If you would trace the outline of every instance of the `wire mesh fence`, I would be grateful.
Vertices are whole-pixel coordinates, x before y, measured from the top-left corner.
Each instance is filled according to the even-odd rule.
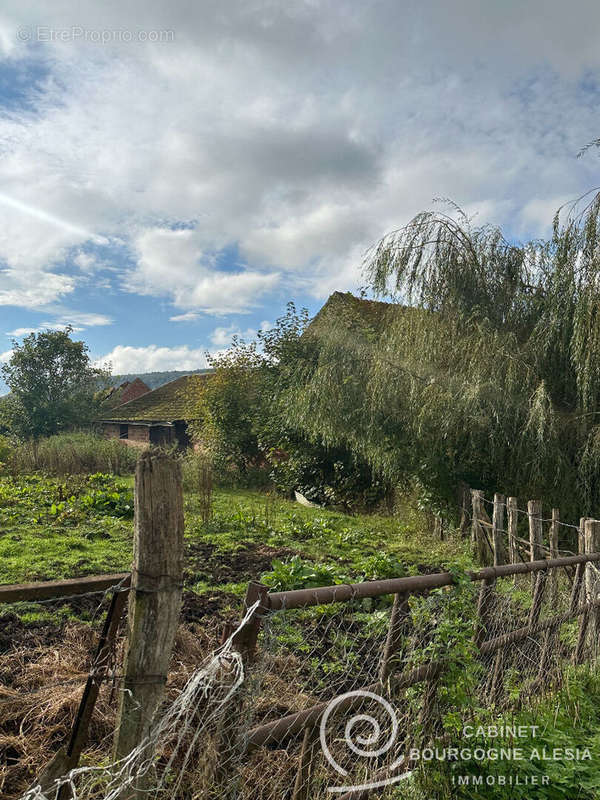
[[[416,753],[445,732],[442,720],[454,716],[465,724],[476,715],[476,708],[487,707],[502,713],[525,706],[530,697],[557,688],[566,663],[596,659],[597,569],[593,561],[563,566],[475,582],[455,577],[455,584],[419,592],[363,598],[264,613],[256,658],[248,666],[246,682],[234,708],[222,709],[222,728],[209,734],[213,758],[221,767],[207,772],[204,785],[197,784],[195,798],[226,797],[263,800],[369,796],[376,791],[384,797],[397,796],[399,782],[406,791],[417,768]],[[231,734],[222,736],[229,724]]]
[[[71,742],[82,711],[82,696],[87,689],[89,710],[96,706],[97,694],[90,705],[90,691],[101,694],[97,712],[90,721],[89,739],[96,744],[109,734],[112,715],[110,708],[119,657],[118,643],[114,635],[99,648],[111,617],[117,610],[120,618],[124,606],[123,597],[116,603],[117,594],[128,591],[118,582],[105,588],[77,593],[73,585],[66,588],[67,594],[61,595],[59,587],[38,584],[28,590],[21,586],[22,593],[31,597],[0,605],[0,789],[7,797],[55,756],[58,743]],[[43,589],[58,596],[45,597]]]
[[[56,725],[56,739],[63,743],[68,729],[72,740],[89,680],[95,675],[100,696],[89,734],[93,745],[82,765],[60,771],[56,780],[41,781],[21,796],[27,800],[120,800],[124,797],[180,798],[184,800],[304,800],[329,797],[412,797],[424,749],[447,735],[448,719],[467,724],[484,707],[501,713],[527,706],[529,699],[559,686],[566,664],[597,661],[600,626],[600,553],[486,568],[475,574],[454,572],[270,594],[265,586],[250,584],[242,623],[208,658],[169,682],[166,698],[147,737],[122,759],[111,759],[116,693],[123,691],[119,645],[113,636],[98,668],[98,652],[114,600],[125,592],[90,592],[78,598],[44,599],[19,608],[25,614],[62,614],[67,620],[59,635],[73,638],[72,661],[56,665],[48,648],[11,650],[13,677],[6,697],[0,697],[4,785],[15,767],[29,769],[27,750],[42,725]],[[69,610],[76,606],[86,622],[69,628]],[[60,714],[53,703],[59,683],[62,689]],[[16,652],[23,661],[23,670],[14,670]],[[58,743],[48,738],[48,759]],[[0,670],[7,670],[6,653],[0,656]]]

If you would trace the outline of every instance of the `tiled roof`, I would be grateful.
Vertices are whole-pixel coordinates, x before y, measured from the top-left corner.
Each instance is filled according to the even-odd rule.
[[[143,395],[135,399],[113,408],[101,416],[101,421],[136,421],[173,422],[179,420],[189,419],[190,399],[194,391],[210,373],[183,376]]]
[[[366,326],[380,333],[384,327],[386,319],[390,316],[406,310],[404,306],[394,303],[375,301],[357,297],[348,292],[334,292],[329,298],[317,314],[310,325],[308,330],[318,335],[329,330],[332,323],[347,325],[355,325]]]

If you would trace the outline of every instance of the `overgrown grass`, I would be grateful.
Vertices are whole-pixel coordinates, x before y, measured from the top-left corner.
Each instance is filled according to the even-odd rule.
[[[187,584],[202,592],[218,590],[239,594],[249,580],[263,577],[275,588],[294,588],[314,582],[329,583],[396,576],[459,562],[468,564],[464,543],[453,537],[444,542],[434,541],[421,516],[404,508],[396,516],[362,515],[352,516],[323,509],[307,508],[271,494],[234,490],[214,490],[211,517],[206,520],[206,499],[193,492],[185,492]],[[39,475],[0,477],[0,583],[63,578],[129,569],[131,561],[133,531],[131,501],[132,477],[89,476],[51,477]]]
[[[116,439],[105,439],[96,434],[80,432],[56,435],[34,442],[25,442],[14,445],[3,454],[4,470],[16,474],[26,474],[35,471],[42,471],[50,475],[61,476],[102,472],[123,475],[131,473],[134,469],[139,451]]]
[[[526,709],[498,715],[497,711],[479,708],[473,717],[467,720],[470,737],[466,740],[460,727],[453,736],[437,745],[441,754],[447,748],[468,749],[473,757],[454,761],[434,760],[422,765],[417,792],[409,797],[422,799],[434,795],[441,800],[448,798],[476,800],[518,800],[532,797],[551,800],[596,800],[600,795],[600,673],[592,666],[567,667],[562,676],[562,683],[553,694],[531,698]],[[512,752],[518,751],[514,760],[493,754]],[[458,775],[469,776],[470,785],[460,785]],[[492,754],[482,759],[474,754],[479,747],[479,753]],[[482,779],[479,785],[473,779]],[[502,725],[508,732],[500,731]]]
[[[0,478],[0,583],[47,580],[126,570],[131,562],[133,500],[129,481],[103,474],[86,476],[72,476],[64,480],[36,475]]]

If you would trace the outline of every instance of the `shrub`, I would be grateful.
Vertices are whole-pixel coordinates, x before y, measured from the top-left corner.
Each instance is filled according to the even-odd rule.
[[[136,449],[130,447],[118,440],[105,439],[91,433],[70,433],[53,436],[33,442],[24,442],[14,448],[7,464],[11,471],[17,473],[27,473],[39,470],[51,475],[87,474],[102,472],[120,475],[130,473],[134,471],[138,453]]]
[[[271,572],[266,573],[261,576],[261,582],[270,587],[271,591],[285,591],[297,589],[310,588],[340,584],[350,582],[347,576],[338,571],[336,567],[324,564],[317,564],[303,560],[295,554],[289,561],[273,560]]]
[[[212,517],[213,491],[213,465],[209,454],[203,451],[197,451],[186,454],[182,460],[182,473],[184,489],[198,494],[201,519],[205,525]]]
[[[13,448],[11,444],[8,439],[4,436],[0,435],[0,472],[2,472],[5,467],[10,464],[13,454]]]

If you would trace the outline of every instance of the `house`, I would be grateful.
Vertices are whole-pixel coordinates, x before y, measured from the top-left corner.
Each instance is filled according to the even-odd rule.
[[[105,438],[117,438],[129,444],[136,446],[161,445],[166,446],[175,445],[181,448],[187,447],[191,441],[186,427],[193,419],[190,415],[190,401],[195,392],[210,373],[203,373],[184,376],[118,405],[103,413],[99,421]]]
[[[106,409],[115,407],[135,399],[151,391],[147,384],[137,376],[133,382],[126,381],[118,386],[111,387],[105,391],[101,401],[102,407]]]

